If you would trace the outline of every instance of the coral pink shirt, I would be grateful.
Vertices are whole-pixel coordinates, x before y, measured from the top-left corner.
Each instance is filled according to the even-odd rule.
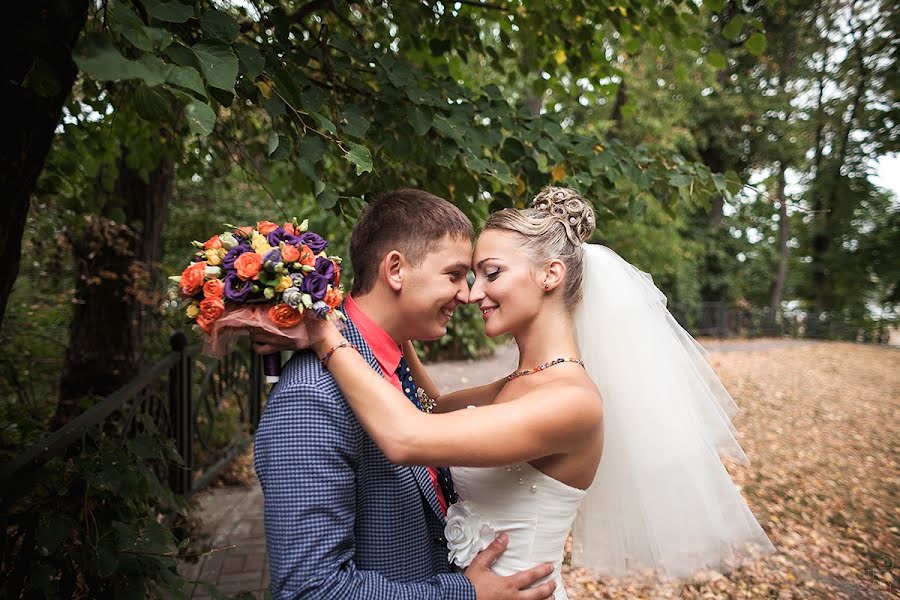
[[[396,388],[402,391],[401,382],[396,372],[402,356],[402,351],[396,342],[388,335],[386,331],[366,315],[349,294],[344,301],[344,307],[349,317],[360,333],[371,350],[386,380]],[[446,515],[447,509],[447,502],[440,488],[436,468],[428,466],[428,471],[442,510]]]

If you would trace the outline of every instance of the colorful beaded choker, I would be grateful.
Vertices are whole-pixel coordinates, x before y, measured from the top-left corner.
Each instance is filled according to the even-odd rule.
[[[561,363],[570,362],[576,363],[584,367],[584,363],[583,360],[576,358],[568,358],[560,357],[531,369],[521,370],[515,371],[506,377],[507,380],[511,380],[523,376],[532,374]]]

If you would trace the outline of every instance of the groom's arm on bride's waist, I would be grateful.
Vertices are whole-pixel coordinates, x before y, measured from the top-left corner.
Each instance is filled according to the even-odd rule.
[[[265,497],[265,529],[270,568],[272,597],[277,600],[299,598],[372,599],[475,599],[475,590],[464,576],[453,573],[439,574],[420,582],[404,583],[389,580],[380,573],[358,569],[354,561],[355,549],[354,530],[357,495],[357,460],[363,432],[340,397],[322,390],[330,388],[321,381],[297,381],[297,372],[289,364],[282,375],[282,381],[269,397],[255,441],[255,463]],[[411,555],[409,565],[420,559]]]

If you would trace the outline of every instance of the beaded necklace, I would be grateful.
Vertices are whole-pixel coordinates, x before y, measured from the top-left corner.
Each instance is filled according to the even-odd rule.
[[[523,376],[532,374],[561,363],[568,362],[576,363],[584,367],[584,364],[583,360],[576,358],[568,358],[560,357],[531,369],[519,370],[515,371],[506,377],[507,380],[511,380]]]

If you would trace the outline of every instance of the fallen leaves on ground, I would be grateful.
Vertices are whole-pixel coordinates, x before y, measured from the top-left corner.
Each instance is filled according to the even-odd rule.
[[[776,547],[776,555],[705,582],[677,586],[662,584],[629,587],[593,579],[585,572],[564,566],[563,573],[570,600],[642,598],[767,598],[790,599],[813,598],[897,598],[898,524],[898,493],[897,410],[900,403],[900,349],[833,342],[799,343],[785,347],[760,341],[756,349],[747,351],[747,342],[719,344],[709,360],[742,410],[734,421],[742,445],[751,461],[751,466],[730,468],[750,507]]]

